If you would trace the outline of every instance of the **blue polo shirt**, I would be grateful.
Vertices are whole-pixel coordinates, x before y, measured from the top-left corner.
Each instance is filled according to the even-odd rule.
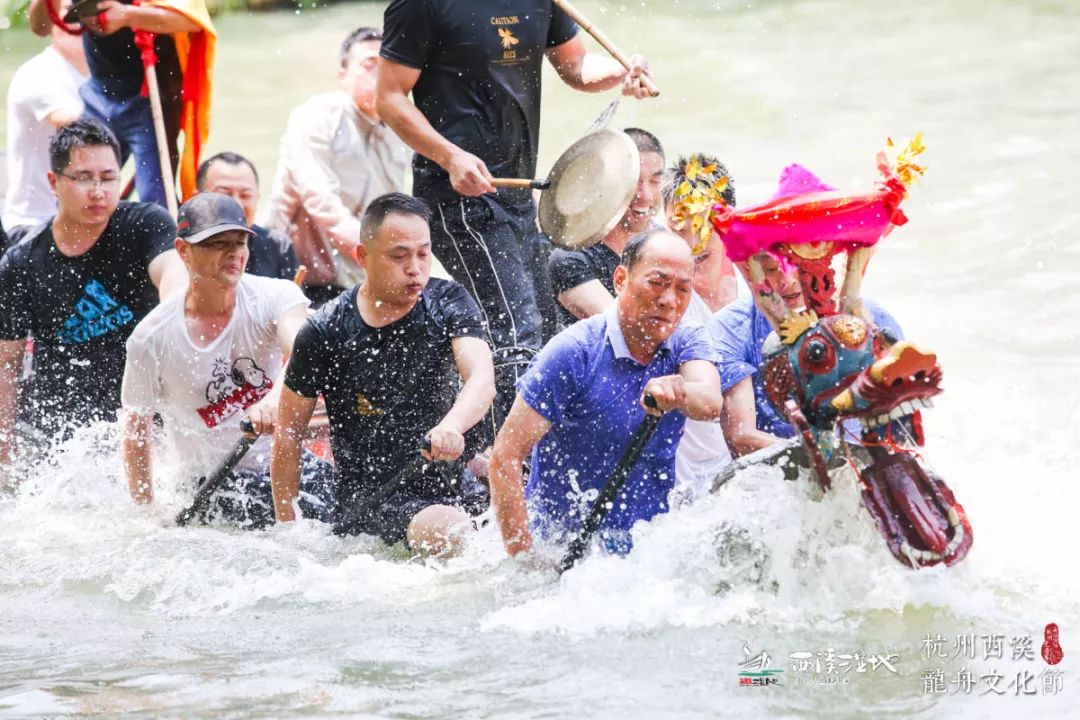
[[[746,377],[752,376],[758,430],[780,437],[792,437],[795,433],[794,428],[774,410],[765,392],[763,379],[758,371],[762,360],[762,347],[772,329],[767,319],[749,297],[743,297],[725,307],[713,316],[710,329],[720,355],[720,369],[722,390],[726,392]],[[877,326],[891,331],[898,339],[904,336],[896,320],[872,300],[864,300]]]
[[[718,361],[714,346],[704,327],[680,325],[645,366],[631,357],[617,318],[617,305],[607,311],[576,323],[551,339],[516,385],[523,401],[553,424],[534,449],[526,494],[533,512],[534,527],[544,537],[563,539],[577,530],[629,444],[631,436],[646,415],[639,403],[645,384],[652,378],[676,374],[683,363],[694,360]],[[628,551],[628,531],[637,520],[647,520],[667,510],[667,496],[675,481],[675,453],[686,419],[680,412],[668,412],[662,419],[600,529],[610,550]]]

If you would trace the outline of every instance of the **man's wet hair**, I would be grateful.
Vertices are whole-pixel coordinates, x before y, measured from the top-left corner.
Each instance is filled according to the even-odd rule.
[[[204,161],[199,167],[197,171],[196,182],[197,190],[201,192],[205,190],[206,179],[211,165],[216,162],[222,162],[229,165],[236,165],[245,164],[251,169],[257,184],[259,177],[253,162],[241,154],[229,151],[224,151],[213,156]]]
[[[645,247],[650,239],[658,235],[673,235],[670,231],[664,228],[658,227],[654,227],[637,234],[633,236],[628,240],[621,257],[620,264],[628,271],[632,271],[640,261],[644,252]]]
[[[686,169],[692,161],[696,161],[700,167],[704,168],[712,165],[716,165],[716,171],[706,176],[698,174],[696,181],[706,181],[711,185],[721,178],[727,178],[727,186],[720,194],[726,204],[732,207],[736,205],[735,185],[728,169],[723,163],[713,156],[700,153],[696,153],[689,156],[680,156],[676,162],[666,170],[662,193],[665,207],[669,206],[675,198],[675,191],[681,184],[687,180]]]
[[[653,134],[645,130],[633,127],[624,128],[623,132],[629,136],[634,142],[640,154],[649,152],[659,154],[661,158],[665,158],[665,153],[662,145],[659,139]]]
[[[360,240],[365,243],[374,237],[387,217],[393,214],[418,216],[428,224],[432,216],[432,211],[430,207],[424,200],[402,193],[393,192],[377,197],[369,203],[361,219],[361,227]]]
[[[55,173],[61,173],[70,165],[72,151],[79,148],[104,146],[111,147],[119,165],[120,161],[120,146],[114,135],[107,127],[95,120],[84,118],[80,118],[60,127],[49,143],[50,168]]]
[[[361,27],[353,31],[342,43],[339,55],[340,62],[342,69],[346,66],[352,47],[358,43],[370,41],[377,41],[381,42],[383,38],[383,34],[381,29],[372,27]]]

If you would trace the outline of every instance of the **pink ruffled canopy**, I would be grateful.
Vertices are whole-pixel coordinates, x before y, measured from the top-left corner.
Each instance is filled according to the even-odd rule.
[[[713,206],[710,221],[725,245],[727,255],[733,262],[741,262],[756,254],[773,250],[778,246],[830,242],[846,248],[873,246],[892,226],[906,224],[907,218],[898,207],[906,194],[906,184],[883,158],[878,159],[884,178],[875,190],[862,194],[839,191],[822,181],[803,166],[796,164],[786,167],[780,175],[778,192],[765,204],[737,211],[721,202]]]

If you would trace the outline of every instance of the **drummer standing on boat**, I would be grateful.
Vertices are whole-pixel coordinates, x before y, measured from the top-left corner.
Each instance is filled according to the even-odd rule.
[[[379,114],[417,154],[414,163],[414,195],[429,202],[434,209],[431,230],[434,251],[451,275],[473,295],[482,309],[498,365],[507,369],[498,376],[497,420],[503,418],[513,400],[515,379],[543,343],[541,303],[555,319],[546,267],[546,242],[535,227],[536,209],[529,190],[496,191],[492,177],[532,178],[535,174],[539,134],[542,62],[545,54],[565,83],[578,90],[596,92],[623,85],[623,93],[640,98],[649,95],[641,77],[648,73],[644,59],[636,55],[629,72],[611,58],[588,52],[574,22],[549,0],[392,0],[385,13],[377,96]]]

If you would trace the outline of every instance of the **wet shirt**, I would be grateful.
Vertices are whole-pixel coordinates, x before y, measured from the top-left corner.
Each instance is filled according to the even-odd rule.
[[[249,238],[249,258],[245,272],[251,275],[292,280],[296,273],[299,265],[295,248],[289,238],[282,233],[254,224],[251,229],[256,233]]]
[[[331,431],[331,444],[339,482],[338,495],[343,507],[364,499],[416,457],[422,437],[439,422],[452,406],[461,383],[451,344],[456,337],[486,338],[479,308],[460,284],[432,278],[412,310],[398,321],[376,329],[363,321],[356,304],[358,287],[351,289],[321,308],[298,333],[284,384],[300,396],[312,398],[324,394]],[[448,490],[436,476],[424,475],[401,493],[412,498],[445,498]]]
[[[653,378],[677,373],[682,364],[694,360],[717,361],[716,352],[703,327],[681,324],[645,367],[631,357],[618,322],[617,305],[601,314],[580,321],[552,339],[518,383],[519,397],[553,425],[533,450],[530,479],[525,490],[537,528],[544,536],[558,536],[577,529],[628,446],[631,437],[646,415],[639,404],[645,384]],[[675,482],[675,453],[687,418],[679,412],[666,413],[601,526],[614,540],[614,548],[626,547],[624,535],[637,520],[647,520],[667,510],[667,497]]]
[[[438,133],[462,149],[481,158],[495,177],[533,178],[535,173],[539,134],[542,62],[545,50],[567,42],[577,33],[577,26],[549,0],[392,0],[385,12],[382,57],[422,72],[411,94],[416,105]],[[454,196],[446,171],[418,154],[414,162],[414,194],[428,199]]]
[[[0,340],[34,339],[33,365],[34,379],[25,406],[27,418],[45,432],[54,432],[66,421],[80,425],[96,418],[111,419],[120,403],[120,391],[125,361],[125,342],[135,327],[158,302],[158,294],[148,274],[149,263],[160,254],[173,248],[177,228],[165,209],[155,204],[121,202],[97,242],[85,254],[69,258],[59,252],[53,239],[51,222],[36,235],[9,249],[0,262]]]
[[[83,46],[92,81],[106,98],[116,101],[134,97],[140,94],[144,83],[145,73],[139,50],[134,41],[134,32],[128,27],[107,35],[98,35],[88,31],[83,34]],[[179,101],[182,87],[182,76],[174,39],[169,35],[156,35],[154,44],[157,57],[156,71],[163,102],[167,105]],[[132,0],[118,0],[123,4],[133,4]]]
[[[779,437],[792,437],[795,433],[793,426],[780,416],[771,404],[765,391],[763,378],[758,371],[762,361],[762,349],[766,339],[772,331],[768,321],[753,302],[752,298],[746,297],[737,300],[715,314],[709,326],[720,354],[721,387],[725,393],[746,377],[752,377],[756,411],[757,429]],[[876,325],[891,332],[898,338],[903,338],[902,330],[896,320],[887,312],[873,301],[865,300]]]
[[[615,295],[613,275],[615,269],[620,263],[622,257],[601,242],[579,250],[553,249],[549,259],[549,268],[554,292],[556,296],[593,280],[598,280],[611,295]],[[565,325],[576,323],[577,318],[560,304],[560,317]]]
[[[127,340],[127,358],[123,378],[122,407],[147,415],[158,413],[164,420],[166,441],[174,459],[184,464],[194,477],[209,472],[241,437],[240,423],[246,411],[269,394],[277,382],[283,361],[278,331],[279,320],[293,308],[310,304],[298,287],[289,281],[244,274],[236,287],[236,300],[229,322],[217,337],[207,345],[195,344],[189,332],[184,307],[186,293],[178,293],[161,303],[140,322]],[[240,467],[262,472],[269,467],[270,434],[258,439],[241,462]]]

